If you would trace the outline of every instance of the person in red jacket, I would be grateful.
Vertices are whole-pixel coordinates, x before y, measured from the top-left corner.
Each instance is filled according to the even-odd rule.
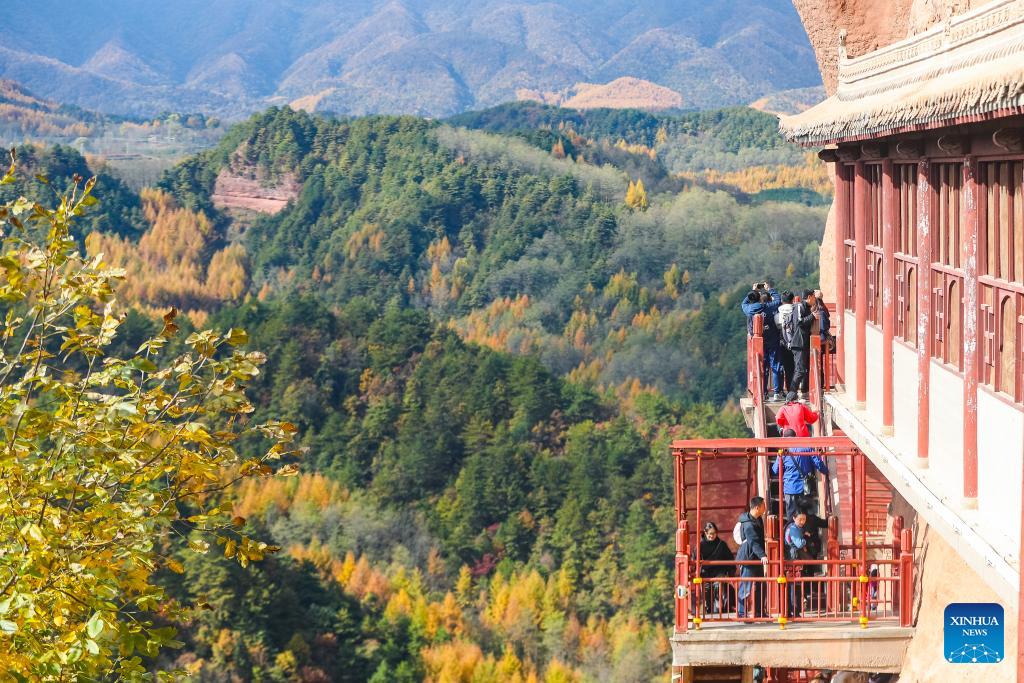
[[[781,431],[787,429],[793,429],[798,437],[810,437],[809,424],[815,423],[819,418],[818,414],[802,403],[797,401],[797,395],[795,391],[790,391],[787,396],[787,403],[778,412],[776,421]]]

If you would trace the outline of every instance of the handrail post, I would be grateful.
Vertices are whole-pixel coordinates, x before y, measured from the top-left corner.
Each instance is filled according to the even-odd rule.
[[[900,576],[900,626],[907,627],[912,626],[913,620],[912,612],[913,608],[913,533],[911,529],[902,529],[901,533]]]
[[[689,612],[689,597],[690,593],[689,576],[688,530],[686,520],[681,520],[678,525],[676,535],[676,590],[675,629],[677,633],[684,633],[688,630]]]
[[[776,535],[778,527],[778,517],[774,515],[765,515],[764,529],[765,533],[765,551],[768,562],[767,566],[763,568],[764,577],[761,584],[762,611],[769,615],[777,612],[780,608],[780,599],[777,591],[778,583],[775,589],[769,590],[769,578],[773,576],[778,577],[781,571],[781,543]],[[752,586],[757,587],[756,583]]]
[[[750,385],[749,389],[752,394],[755,405],[762,406],[764,398],[764,374],[765,370],[764,359],[764,340],[763,335],[764,321],[762,315],[755,315],[752,320],[752,334],[749,340],[750,352],[748,356]]]
[[[682,520],[685,503],[685,497],[683,473],[683,453],[676,450],[673,454],[674,475],[675,483],[674,490],[675,496],[676,516],[677,526]]]
[[[828,539],[826,545],[826,559],[839,561],[839,527],[838,518],[833,515],[828,518]],[[830,580],[826,585],[826,600],[829,612],[838,613],[840,606],[840,598],[843,590],[837,590]],[[831,577],[841,576],[837,564],[828,564],[826,576]]]
[[[815,409],[820,412],[822,404],[823,394],[823,390],[822,373],[823,369],[820,337],[816,335],[811,340],[809,387],[810,400]]]

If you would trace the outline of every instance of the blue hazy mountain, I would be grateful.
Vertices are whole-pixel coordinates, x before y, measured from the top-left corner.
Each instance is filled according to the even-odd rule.
[[[631,75],[678,91],[689,108],[746,103],[772,92],[820,84],[812,49],[790,0],[381,0],[176,0],[167,3],[150,0],[8,0],[0,4],[0,77],[16,80],[41,96],[102,111],[123,114],[151,114],[166,110],[203,111],[229,116],[302,98],[307,107],[344,113],[399,112],[441,116],[515,99],[519,91],[558,92],[581,82],[604,82]]]

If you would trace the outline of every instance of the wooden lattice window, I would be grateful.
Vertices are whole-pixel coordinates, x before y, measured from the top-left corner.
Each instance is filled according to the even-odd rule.
[[[917,338],[917,265],[918,261],[917,230],[918,213],[917,208],[917,184],[918,170],[916,164],[896,164],[893,168],[896,206],[894,226],[895,306],[895,323],[894,336],[916,346]]]
[[[843,186],[847,191],[846,204],[848,210],[844,225],[843,242],[843,260],[845,267],[845,277],[846,283],[844,308],[851,311],[856,309],[856,250],[855,227],[857,217],[862,209],[856,206],[855,197],[855,167],[851,164],[846,164],[841,166],[840,172],[844,181]]]
[[[984,385],[1021,403],[1024,390],[1021,372],[1022,323],[1024,319],[1024,187],[1024,163],[1020,160],[994,160],[980,164],[978,173],[979,193],[979,234],[978,255],[980,315],[979,324],[979,344],[981,348],[981,363],[979,379]]]
[[[935,215],[936,219],[932,239],[932,261],[954,268],[961,268],[962,202],[962,163],[939,163],[934,165],[935,171],[934,186],[936,190],[937,205]]]
[[[932,249],[930,275],[932,306],[931,314],[932,334],[931,352],[933,357],[951,365],[958,370],[962,369],[963,292],[962,247],[961,240],[963,224],[963,164],[956,163],[937,163],[933,165],[933,187],[932,200],[933,216],[931,245]]]

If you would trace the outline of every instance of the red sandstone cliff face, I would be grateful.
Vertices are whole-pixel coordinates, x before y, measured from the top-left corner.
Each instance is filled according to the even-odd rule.
[[[282,210],[289,201],[297,197],[300,187],[293,174],[286,173],[272,183],[247,174],[237,173],[224,169],[219,174],[216,180],[212,198],[214,205],[220,208],[241,208],[264,213],[274,214]]]
[[[826,89],[830,95],[835,93],[839,38],[841,30],[847,31],[846,45],[849,56],[858,56],[922,31],[948,17],[987,3],[990,0],[793,0],[815,51]]]

